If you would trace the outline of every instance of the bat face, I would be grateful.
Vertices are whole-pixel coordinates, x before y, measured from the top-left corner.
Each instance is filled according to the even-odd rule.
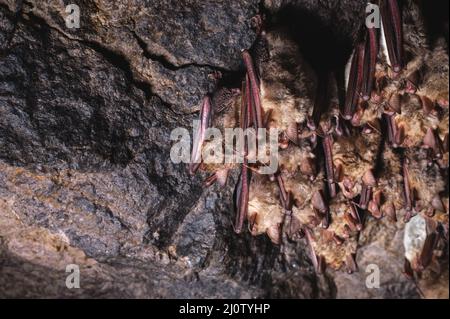
[[[352,203],[347,200],[342,194],[339,194],[328,207],[331,214],[331,222],[328,228],[316,227],[311,231],[308,240],[315,256],[323,258],[326,265],[334,269],[345,269],[352,272],[356,270],[356,264],[353,259],[357,246],[358,222],[352,216],[350,220],[348,216],[352,214]]]
[[[305,122],[308,116],[312,113],[314,90],[316,83],[315,76],[305,60],[302,58],[298,44],[278,30],[266,34],[269,58],[261,67],[261,92],[263,109],[266,114],[271,114],[268,125],[270,127],[276,127],[282,131],[287,131],[293,124]]]
[[[362,193],[361,192],[364,184],[363,177],[371,172],[374,168],[378,154],[378,150],[380,146],[381,136],[376,132],[371,133],[338,138],[333,145],[333,158],[334,166],[338,168],[339,173],[338,178],[340,188],[346,197],[351,199]],[[365,184],[374,183],[375,182],[369,182]]]
[[[408,227],[405,234],[406,264],[411,276],[433,263],[435,250],[448,228],[448,184],[445,180],[448,169],[448,64],[439,69],[437,61],[449,60],[438,47],[432,50],[425,46],[423,41],[414,42],[412,35],[403,35],[405,27],[403,13],[395,0],[381,0],[382,30],[364,29],[356,39],[353,53],[347,65],[342,65],[342,79],[317,74],[302,55],[301,43],[294,41],[284,29],[275,27],[266,29],[262,20],[258,19],[258,37],[253,48],[242,51],[246,73],[241,84],[240,97],[236,97],[216,123],[225,127],[278,129],[278,165],[275,173],[267,175],[261,174],[261,168],[268,163],[247,161],[252,156],[247,152],[246,161],[229,169],[238,169],[240,173],[235,199],[235,231],[239,233],[247,228],[253,236],[266,234],[275,245],[286,245],[286,236],[291,240],[303,240],[307,242],[312,262],[317,272],[323,272],[327,266],[352,273],[359,269],[356,263],[358,240],[368,218],[385,219],[399,227]],[[223,167],[218,166],[210,168],[221,172],[214,180],[223,180]],[[341,82],[345,83],[344,98],[339,96]],[[279,4],[271,2],[274,8]]]

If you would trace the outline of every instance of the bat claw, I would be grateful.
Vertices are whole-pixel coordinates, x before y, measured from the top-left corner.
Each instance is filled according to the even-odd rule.
[[[389,99],[389,100],[388,104],[390,109],[399,114],[401,113],[401,100],[402,96],[398,93],[393,93]]]
[[[319,190],[314,193],[311,199],[312,206],[321,213],[323,214],[327,212],[329,208],[327,204],[321,191]]]

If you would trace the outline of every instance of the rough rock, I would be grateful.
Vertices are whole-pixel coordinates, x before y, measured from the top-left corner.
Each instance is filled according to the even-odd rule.
[[[190,128],[203,95],[214,88],[214,72],[232,75],[242,71],[240,50],[250,47],[255,39],[250,20],[259,11],[260,1],[200,1],[196,0],[126,1],[81,0],[76,2],[81,10],[81,28],[72,30],[65,26],[65,1],[0,0],[0,297],[247,298],[263,297],[318,298],[343,297],[418,297],[414,284],[399,276],[401,249],[401,230],[393,230],[390,241],[361,244],[360,271],[356,276],[330,272],[323,275],[315,274],[304,242],[293,244],[283,253],[266,238],[234,234],[231,223],[233,216],[232,195],[237,176],[231,176],[226,187],[202,188],[202,177],[190,177],[184,165],[174,164],[170,159],[170,132],[177,127]],[[375,292],[364,289],[364,267],[373,260],[386,266],[382,271],[392,277],[384,277],[381,289]],[[68,289],[65,284],[67,264],[78,264],[81,271],[81,289]],[[319,10],[307,5],[305,10]]]

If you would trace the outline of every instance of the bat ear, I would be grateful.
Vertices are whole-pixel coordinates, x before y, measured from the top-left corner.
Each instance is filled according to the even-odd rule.
[[[374,218],[379,219],[382,217],[382,214],[380,210],[379,205],[375,202],[377,201],[371,200],[368,205],[368,210],[369,212]]]
[[[325,213],[328,209],[328,205],[327,205],[323,196],[323,193],[320,191],[316,191],[313,195],[311,200],[312,206],[316,209],[321,213]]]
[[[355,254],[348,254],[346,257],[345,263],[347,268],[347,272],[349,273],[353,273],[358,271],[358,267],[355,258],[356,257]]]
[[[364,184],[368,186],[375,187],[377,183],[376,179],[373,174],[372,169],[371,171],[370,169],[366,171],[362,179]]]
[[[382,212],[383,216],[387,216],[389,220],[390,220],[393,222],[397,222],[396,209],[394,205],[390,202],[386,203],[382,206]]]
[[[258,213],[253,211],[249,213],[248,224],[248,228],[249,232],[253,235],[256,235],[257,229],[257,227]]]
[[[287,221],[286,226],[286,231],[289,238],[295,241],[304,237],[304,231],[303,231],[301,222],[295,216],[291,214],[289,219],[287,215],[286,216]]]
[[[278,245],[281,241],[281,226],[278,222],[277,224],[271,225],[271,226],[267,228],[266,233],[273,243]]]

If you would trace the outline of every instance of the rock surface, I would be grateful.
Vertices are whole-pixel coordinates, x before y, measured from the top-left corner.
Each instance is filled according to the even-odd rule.
[[[360,273],[352,275],[330,272],[316,276],[304,242],[293,244],[283,253],[264,236],[253,238],[249,234],[235,235],[230,222],[233,218],[232,195],[237,176],[231,176],[226,188],[215,186],[204,190],[201,177],[190,178],[185,166],[172,163],[170,159],[170,132],[177,127],[190,127],[203,95],[212,89],[214,73],[235,74],[242,71],[240,50],[251,46],[256,37],[249,23],[260,7],[260,1],[246,0],[237,2],[184,0],[146,1],[139,0],[127,1],[79,0],[81,22],[79,30],[67,28],[64,21],[66,1],[0,0],[0,297],[248,298],[261,297],[316,298],[387,297],[396,298],[419,297],[414,284],[401,275],[401,229],[392,227],[385,240],[363,242],[359,257]],[[365,285],[364,267],[371,263],[382,264],[382,289],[368,289]],[[78,264],[81,271],[81,289],[66,289],[67,264]]]

